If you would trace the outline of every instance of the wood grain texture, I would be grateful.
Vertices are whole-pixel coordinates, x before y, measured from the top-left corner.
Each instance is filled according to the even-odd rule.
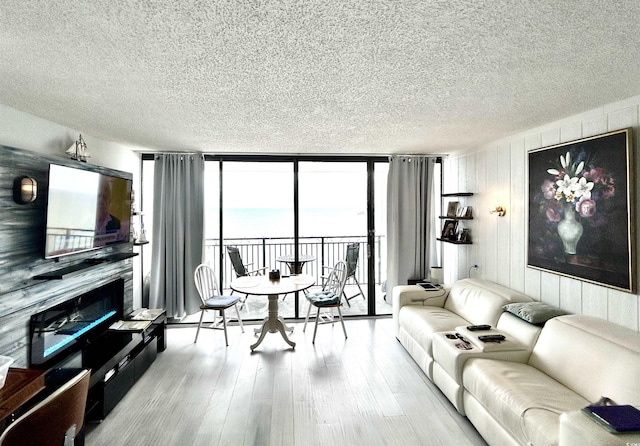
[[[55,260],[44,260],[44,235],[49,163],[78,167],[78,163],[67,158],[52,156],[0,145],[0,354],[14,357],[16,367],[27,367],[28,331],[29,318],[32,314],[84,293],[121,277],[125,277],[125,313],[133,310],[133,269],[131,260],[107,263],[92,267],[70,278],[62,280],[34,280],[35,276],[83,262],[86,258],[132,250],[132,245],[124,245],[103,250],[69,256]],[[35,202],[23,206],[13,201],[13,179],[22,175],[32,176],[38,183],[38,195]],[[82,168],[97,172],[120,175],[132,178],[132,174],[83,163]]]
[[[485,445],[484,441],[466,419],[460,415],[424,374],[394,337],[390,319],[346,320],[349,337],[346,341],[338,324],[320,326],[315,345],[311,343],[312,332],[302,333],[302,324],[294,324],[293,338],[298,344],[293,351],[278,337],[270,337],[252,354],[248,346],[255,340],[251,329],[242,334],[238,326],[230,327],[229,347],[225,347],[223,334],[212,329],[201,332],[199,342],[194,345],[195,328],[168,328],[168,349],[160,354],[147,372],[101,424],[88,426],[87,444],[94,446],[121,444],[141,446],[152,445],[262,445],[266,446],[311,445]]]

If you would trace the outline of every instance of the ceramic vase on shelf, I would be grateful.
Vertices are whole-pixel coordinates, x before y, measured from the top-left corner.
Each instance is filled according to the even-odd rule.
[[[570,254],[576,254],[576,247],[583,233],[583,227],[581,223],[576,220],[576,214],[575,207],[570,204],[565,206],[564,211],[564,217],[558,224],[558,228],[557,228],[559,236],[562,240],[565,253]]]

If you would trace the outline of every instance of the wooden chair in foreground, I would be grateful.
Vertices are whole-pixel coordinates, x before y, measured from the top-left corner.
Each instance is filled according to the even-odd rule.
[[[83,427],[90,375],[90,370],[83,370],[74,377],[7,427],[0,437],[0,446],[73,446],[75,437]]]

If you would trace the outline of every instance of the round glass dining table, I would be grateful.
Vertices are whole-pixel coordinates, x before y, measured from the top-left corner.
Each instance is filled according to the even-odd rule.
[[[251,276],[239,277],[230,284],[231,289],[239,293],[255,295],[268,296],[268,315],[263,321],[262,328],[255,331],[259,336],[257,342],[250,346],[252,352],[262,342],[267,332],[273,333],[280,332],[286,343],[295,348],[296,343],[289,339],[286,333],[294,330],[284,323],[284,319],[278,314],[278,298],[280,294],[287,294],[302,291],[314,285],[316,281],[314,277],[300,274],[273,280],[269,279],[268,275],[260,276]]]

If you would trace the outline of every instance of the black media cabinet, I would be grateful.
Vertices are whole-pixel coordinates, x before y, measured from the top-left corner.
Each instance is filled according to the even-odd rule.
[[[145,330],[127,331],[106,329],[99,333],[95,333],[83,342],[79,348],[55,365],[48,369],[47,376],[53,376],[63,373],[65,369],[91,369],[91,375],[86,410],[85,421],[89,423],[101,422],[146,371],[156,358],[157,353],[166,350],[166,313],[157,316]]]
[[[166,344],[166,315],[164,313],[153,321],[146,329],[134,331],[108,330],[91,344],[86,346],[82,354],[83,368],[91,368],[92,373],[87,404],[86,418],[88,422],[101,422],[156,359],[156,353],[164,351]]]
[[[63,373],[65,369],[91,369],[91,374],[85,419],[89,422],[102,421],[154,361],[158,352],[164,351],[166,344],[166,312],[162,310],[138,310],[128,315],[124,315],[124,279],[120,278],[31,315],[29,327],[29,367],[47,370],[47,376]],[[132,325],[118,322],[136,317]]]

